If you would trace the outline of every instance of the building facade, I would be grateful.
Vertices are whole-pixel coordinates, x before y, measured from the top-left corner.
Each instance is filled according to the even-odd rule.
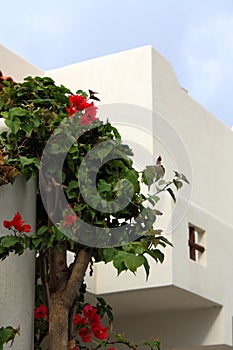
[[[117,277],[115,269],[109,264],[105,265],[101,263],[95,264],[93,277],[87,277],[88,291],[91,299],[96,295],[105,297],[116,311],[116,330],[127,334],[128,338],[138,340],[148,337],[161,337],[163,349],[199,349],[210,348],[214,350],[233,348],[233,256],[232,252],[233,242],[233,164],[231,153],[233,146],[233,132],[190,97],[187,91],[181,87],[169,62],[150,46],[140,48],[44,72],[4,48],[0,46],[1,71],[19,81],[28,75],[50,76],[59,84],[64,84],[74,92],[80,89],[98,91],[101,102],[99,106],[99,115],[109,119],[122,132],[123,138],[134,150],[136,164],[139,168],[154,161],[158,155],[162,156],[169,177],[174,169],[180,171],[188,177],[191,186],[186,186],[180,191],[176,206],[165,196],[161,202],[161,210],[165,213],[157,225],[162,228],[174,247],[165,248],[165,261],[162,265],[152,263],[150,275],[147,282],[143,269],[136,275],[126,272]]]

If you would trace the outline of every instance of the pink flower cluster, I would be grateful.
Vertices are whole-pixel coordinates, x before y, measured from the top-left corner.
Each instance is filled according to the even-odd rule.
[[[80,125],[87,125],[91,124],[94,120],[99,120],[96,118],[97,108],[98,107],[95,107],[93,102],[89,103],[87,102],[87,98],[81,95],[70,95],[69,98],[70,106],[66,108],[69,117],[71,117],[76,113],[80,111],[85,111],[84,115],[83,116],[80,121]]]
[[[78,330],[78,332],[83,342],[89,342],[91,341],[93,336],[98,339],[103,340],[107,338],[108,336],[108,327],[103,327],[103,325],[101,325],[101,318],[99,313],[98,315],[98,310],[94,307],[89,304],[86,304],[83,309],[83,315],[76,314],[74,318],[74,326],[77,326]]]

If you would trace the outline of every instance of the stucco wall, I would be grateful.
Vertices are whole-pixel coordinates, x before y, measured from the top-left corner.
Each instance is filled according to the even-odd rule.
[[[12,326],[16,327],[20,326],[20,336],[16,337],[12,349],[19,350],[31,350],[33,345],[34,304],[34,254],[33,252],[27,251],[20,256],[11,255],[1,262],[0,277],[1,284],[0,293],[0,326]],[[25,183],[22,178],[18,178],[14,184],[5,185],[0,188],[0,210],[1,214],[0,221],[0,235],[9,234],[9,231],[3,228],[3,219],[10,220],[18,210],[21,214],[23,219],[32,226],[35,231],[35,213],[36,209],[35,202],[35,191],[34,182]]]
[[[175,209],[171,203],[165,201],[163,208],[171,219],[162,223],[175,247],[166,249],[164,264],[152,267],[150,279],[146,282],[143,268],[135,278],[127,272],[118,277],[110,265],[96,264],[93,279],[87,277],[90,293],[105,294],[119,309],[119,325],[124,331],[128,330],[131,336],[160,335],[168,346],[186,347],[191,348],[197,346],[232,346],[233,282],[231,277],[233,264],[231,250],[232,245],[233,213],[231,209],[233,200],[233,164],[230,152],[233,148],[233,134],[230,130],[189,96],[180,86],[171,64],[151,47],[147,46],[141,48],[80,63],[47,72],[52,77],[59,83],[67,85],[74,91],[79,88],[98,91],[103,104],[112,103],[127,103],[140,106],[152,112],[142,113],[143,125],[137,126],[138,119],[133,119],[129,113],[125,115],[125,120],[118,122],[109,113],[109,119],[114,122],[123,134],[124,138],[143,145],[154,155],[162,154],[168,173],[175,169],[179,170],[186,174],[192,184],[181,191]],[[191,261],[189,257],[188,236],[188,226],[191,223],[205,230],[205,253],[203,257],[204,263]],[[135,319],[134,308],[139,307],[141,313]],[[151,309],[151,315],[149,306],[157,297],[159,301]],[[127,301],[131,308],[126,316]],[[198,313],[198,309],[209,309]],[[173,331],[175,323],[177,332]],[[142,299],[146,294],[146,302]],[[156,306],[160,311],[157,315]],[[171,312],[166,308],[167,303]]]
[[[0,289],[0,326],[12,326],[16,327],[20,326],[20,336],[15,337],[15,342],[12,349],[19,350],[31,350],[33,346],[34,303],[34,253],[27,251],[21,256],[10,255],[5,261],[1,262],[0,277],[1,284]],[[24,219],[31,225],[34,232],[35,228],[35,221],[36,203],[34,183],[33,181],[26,183],[19,177],[16,182],[12,185],[11,184],[0,187],[0,235],[9,234],[9,231],[4,229],[2,223],[4,219],[10,220],[18,210]],[[43,71],[33,65],[4,47],[0,45],[0,69],[4,75],[9,75],[16,81],[22,81],[25,76],[32,75],[44,75]],[[4,121],[0,118],[0,132],[5,131]],[[5,345],[4,350],[10,347]]]
[[[36,76],[34,75],[43,76],[44,72],[16,54],[9,50],[5,47],[1,45],[0,46],[0,69],[5,76],[10,76],[16,81],[22,81],[24,77],[31,75]]]

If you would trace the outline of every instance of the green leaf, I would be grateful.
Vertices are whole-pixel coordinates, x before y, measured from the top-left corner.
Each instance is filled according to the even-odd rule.
[[[147,166],[145,170],[142,173],[142,182],[143,182],[149,187],[153,184],[155,175],[154,166]]]
[[[47,230],[48,232],[48,227],[46,226],[41,226],[38,230],[36,234],[38,236],[43,235]]]
[[[114,127],[112,127],[112,130],[114,134],[115,138],[121,140],[121,138],[120,134],[116,128]]]
[[[19,240],[19,238],[14,236],[4,236],[1,240],[1,245],[4,247],[9,248],[15,245]]]
[[[32,123],[30,123],[22,126],[22,130],[23,130],[30,135],[31,135],[31,134],[34,129],[34,124]]]
[[[116,248],[107,248],[103,250],[104,262],[107,263],[114,260],[115,256],[117,255],[118,251]]]
[[[144,257],[145,259],[143,266],[144,266],[146,274],[146,279],[148,280],[150,270],[150,266],[147,259]]]
[[[52,101],[52,99],[38,98],[36,99],[32,99],[27,101],[30,102],[34,102],[32,103],[37,104],[49,102],[51,103]]]
[[[113,262],[113,266],[117,269],[118,273],[118,276],[122,271],[127,270],[127,268],[124,263],[124,258],[128,253],[124,251],[118,251],[117,255],[114,257]]]
[[[19,328],[17,329],[12,328],[14,327],[8,326],[6,327],[1,327],[0,330],[0,350],[3,350],[3,344],[5,344],[9,342],[11,339],[12,343],[15,337],[17,333],[18,335],[19,333]]]
[[[4,107],[5,103],[3,100],[0,100],[0,110]]]
[[[105,302],[104,298],[100,297],[98,297],[96,298],[101,305],[102,306],[106,306],[106,300]]]
[[[101,179],[98,183],[98,192],[108,192],[112,190],[112,188],[111,184],[109,184],[103,179]]]
[[[160,180],[158,183],[159,186],[162,186],[166,184],[166,181],[164,180]]]
[[[134,253],[137,254],[142,254],[144,250],[142,245],[139,243],[138,244],[134,244],[132,245],[134,250]]]
[[[7,343],[10,339],[11,340],[14,334],[12,329],[6,328],[1,328],[0,331],[0,339],[3,343]]]
[[[108,144],[104,144],[103,147],[100,147],[97,152],[97,156],[99,157],[102,162],[103,160],[108,154],[112,152],[113,148],[113,144],[112,146],[109,142]]]
[[[34,157],[33,158],[29,158],[22,156],[20,156],[19,159],[20,163],[23,168],[27,166],[33,165],[37,168],[39,169],[40,167],[40,163],[38,159]]]
[[[20,128],[20,125],[21,123],[19,119],[15,119],[14,121],[6,119],[5,122],[6,126],[11,129],[12,133],[16,134]]]
[[[33,119],[34,126],[35,128],[39,127],[41,122],[40,123],[40,119],[36,118]]]
[[[5,118],[3,119],[8,119],[9,111],[3,111],[5,112],[1,112],[1,117]]]
[[[142,254],[144,251],[144,249],[142,245],[140,244],[142,243],[134,242],[132,243],[123,245],[122,248],[124,251],[135,254]]]
[[[160,165],[147,166],[146,168],[142,173],[142,182],[143,182],[150,188],[151,185],[159,180],[163,177],[165,173],[165,168],[162,166],[164,165],[158,164]]]
[[[150,195],[146,198],[149,202],[150,203],[154,206],[160,199],[161,198],[157,195]]]
[[[57,241],[60,241],[65,240],[63,239],[67,237],[65,236],[64,235],[60,230],[56,229],[55,236],[55,237]]]
[[[15,108],[11,108],[9,111],[9,119],[13,120],[16,116],[18,117],[27,115],[28,111],[27,110],[20,107],[13,107]]]
[[[157,181],[163,177],[165,173],[165,167],[164,169],[163,165],[156,165],[155,168],[156,177],[155,175],[155,181]]]
[[[38,249],[39,251],[39,246],[41,246],[44,240],[44,238],[40,238],[36,236],[32,236],[31,239],[32,244],[33,248],[34,249]]]
[[[154,207],[155,203],[154,200],[150,197],[152,196],[149,196],[147,199],[149,203],[153,205]]]
[[[145,257],[142,255],[136,255],[129,253],[125,256],[124,261],[125,266],[131,271],[134,272],[136,272],[137,268],[144,264],[145,260]]]
[[[157,262],[159,260],[161,264],[164,260],[164,255],[159,249],[155,249],[153,250],[148,250],[147,253]]]
[[[133,169],[132,171],[131,169],[126,172],[125,179],[126,179],[133,185],[134,189],[135,193],[136,192],[140,191],[140,188],[138,179],[139,175],[138,177],[138,172],[137,172]]]
[[[174,179],[173,178],[173,182],[177,190],[179,190],[183,185],[182,181],[181,181]]]
[[[176,202],[176,198],[174,194],[174,193],[171,188],[168,188],[167,190],[171,196],[174,202],[175,204]]]
[[[124,337],[120,334],[116,334],[115,336],[117,341],[122,342],[126,341],[125,340]]]
[[[71,180],[68,185],[67,188],[67,193],[71,192],[73,189],[77,189],[79,186],[79,185],[78,181],[72,180]]]
[[[173,247],[173,245],[168,239],[163,236],[160,236],[156,238],[165,243],[165,245],[169,245]]]
[[[183,173],[179,174],[181,175],[181,180],[187,183],[187,184],[191,184],[190,183],[187,178]]]
[[[82,95],[84,97],[88,97],[88,94],[84,92],[84,91],[79,89],[79,90],[76,91],[77,96],[78,95]]]

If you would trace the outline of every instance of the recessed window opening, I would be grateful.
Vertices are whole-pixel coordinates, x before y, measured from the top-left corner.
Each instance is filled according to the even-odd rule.
[[[206,235],[204,230],[194,225],[190,224],[189,225],[189,238],[188,242],[189,248],[189,256],[191,260],[196,261],[203,265],[206,265]]]

